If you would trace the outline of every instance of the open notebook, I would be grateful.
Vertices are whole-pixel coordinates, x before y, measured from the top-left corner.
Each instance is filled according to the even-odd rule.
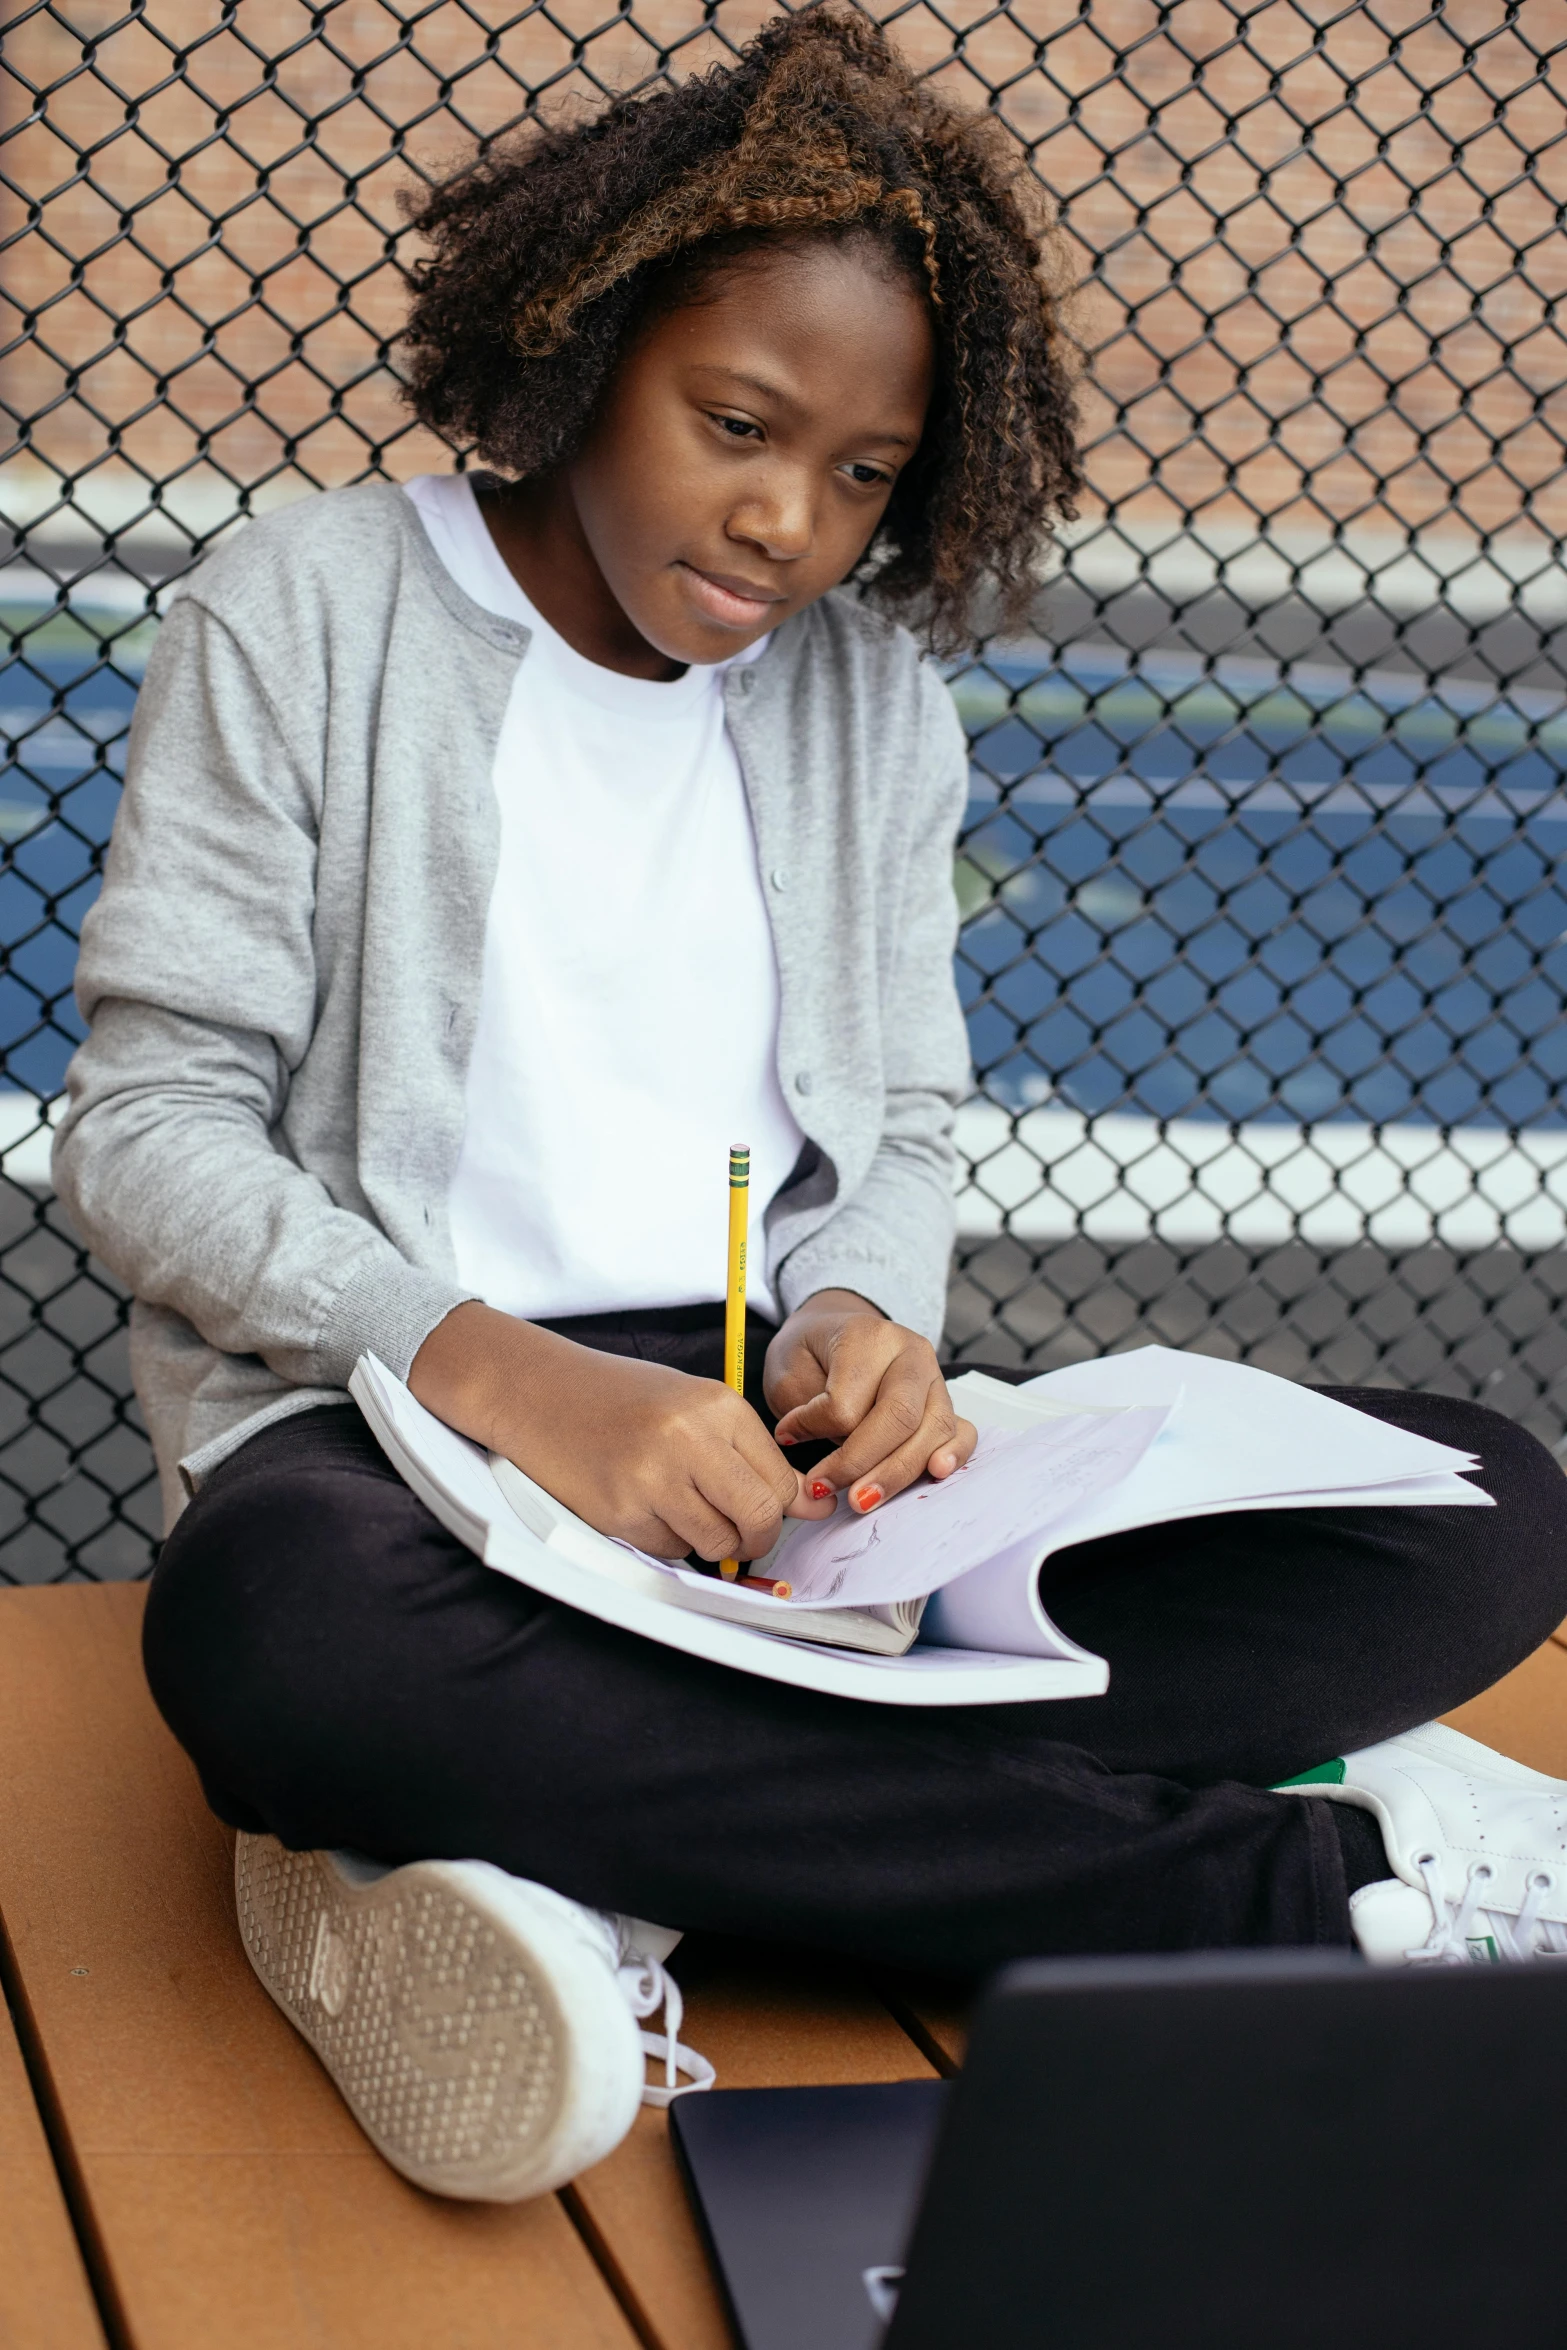
[[[1490,1503],[1465,1477],[1475,1458],[1374,1420],[1318,1394],[1249,1368],[1152,1348],[1055,1373],[1018,1390],[974,1372],[952,1382],[954,1402],[982,1431],[974,1461],[943,1483],[925,1482],[862,1518],[841,1507],[827,1522],[789,1522],[762,1570],[789,1581],[793,1596],[782,1601],[650,1556],[600,1534],[498,1455],[490,1456],[432,1416],[374,1356],[361,1357],[349,1386],[389,1459],[445,1526],[489,1565],[553,1598],[646,1637],[772,1679],[881,1702],[922,1705],[1015,1702],[1096,1695],[1108,1685],[1108,1666],[1055,1627],[1039,1599],[1039,1566],[1054,1550],[1102,1535],[1196,1515],[1257,1508]]]

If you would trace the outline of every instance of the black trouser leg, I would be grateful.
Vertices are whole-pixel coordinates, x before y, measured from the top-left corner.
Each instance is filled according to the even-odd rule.
[[[1488,1687],[1535,1649],[1567,1615],[1567,1479],[1539,1441],[1502,1416],[1464,1400],[1378,1390],[1324,1389],[1356,1408],[1481,1458],[1480,1483],[1497,1507],[1247,1512],[1149,1529],[1073,1548],[1046,1563],[1041,1596],[1064,1631],[1113,1663],[1107,1698],[1052,1707],[1060,1737],[1085,1745],[1115,1770],[1158,1769],[1194,1786],[1233,1776],[1264,1785],[1437,1717]]]
[[[147,1659],[155,1695],[226,1816],[303,1846],[350,1845],[390,1858],[480,1856],[589,1902],[695,1927],[820,1945],[871,1958],[976,1971],[1022,1953],[1346,1940],[1344,1872],[1329,1806],[1270,1793],[1266,1781],[1425,1718],[1494,1680],[1567,1613],[1564,1481],[1541,1447],[1478,1406],[1376,1397],[1485,1457],[1495,1511],[1261,1513],[1183,1526],[1062,1554],[1046,1597],[1067,1630],[1112,1657],[1110,1697],[1075,1704],[904,1712],[762,1682],[616,1632],[491,1573],[450,1539],[390,1470],[352,1407],[315,1412],[262,1431],[215,1475],[170,1536],[148,1606]]]
[[[616,1631],[494,1574],[450,1538],[386,1464],[355,1410],[318,1411],[262,1432],[214,1476],[167,1542],[149,1601],[145,1650],[154,1693],[222,1812],[301,1847],[352,1845],[386,1859],[480,1856],[581,1899],[683,1926],[810,1943],[900,1962],[977,1970],[1026,1952],[1342,1939],[1343,1891],[1328,1807],[1230,1784],[1195,1793],[1162,1776],[1119,1774],[1053,1735],[1052,1706],[918,1712],[834,1699],[756,1679]]]

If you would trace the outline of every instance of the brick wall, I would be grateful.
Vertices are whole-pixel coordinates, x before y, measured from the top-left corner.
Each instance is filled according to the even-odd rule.
[[[1223,549],[1262,532],[1299,552],[1342,530],[1365,545],[1436,532],[1448,552],[1498,531],[1526,570],[1567,527],[1561,451],[1567,424],[1567,346],[1555,308],[1567,284],[1559,208],[1567,199],[1567,0],[1453,0],[1437,14],[1411,0],[1350,9],[1234,0],[1101,0],[1077,17],[1050,0],[1020,0],[1000,14],[966,2],[956,13],[898,8],[895,36],[946,81],[1003,115],[1057,197],[1088,371],[1083,404],[1095,504],[1145,549],[1191,529]],[[764,0],[638,0],[630,17],[572,4],[505,13],[490,0],[398,16],[375,0],[339,0],[314,12],[289,0],[153,0],[129,15],[113,0],[63,0],[15,14],[0,33],[3,199],[0,390],[13,436],[0,465],[0,503],[45,542],[113,529],[162,569],[249,496],[263,503],[380,468],[398,477],[443,460],[400,411],[385,352],[400,315],[398,189],[538,103],[552,108],[709,60],[761,19]]]

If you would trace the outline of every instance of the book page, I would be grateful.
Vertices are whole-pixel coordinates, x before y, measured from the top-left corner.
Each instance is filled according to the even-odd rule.
[[[1050,1527],[1132,1473],[1168,1418],[1167,1406],[1063,1417],[1020,1431],[984,1430],[970,1462],[943,1481],[925,1479],[865,1516],[851,1511],[844,1496],[831,1520],[794,1525],[773,1555],[774,1570],[794,1584],[793,1603],[819,1607],[870,1606],[921,1598],[1033,1535],[1044,1539]]]
[[[1405,1479],[1473,1470],[1476,1457],[1355,1409],[1329,1395],[1248,1365],[1150,1345],[1044,1374],[1015,1391],[1020,1397],[1073,1406],[1084,1404],[1150,1405],[1180,1401],[1179,1442],[1160,1446],[1148,1469],[1157,1470],[1161,1502],[1213,1505],[1254,1496],[1258,1506],[1293,1493],[1346,1494],[1357,1487],[1381,1487]]]
[[[1028,1537],[954,1581],[931,1597],[921,1626],[921,1640],[924,1645],[1045,1657],[1086,1655],[1053,1623],[1039,1595],[1042,1540]]]
[[[1451,1505],[1490,1508],[1491,1498],[1459,1472],[1470,1457],[1247,1366],[1205,1362],[1192,1387],[1182,1384],[1168,1427],[1131,1476],[1116,1487],[1088,1498],[1041,1540],[1040,1553],[1139,1527],[1194,1517],[1274,1509]],[[1125,1394],[1155,1395],[1194,1360],[1160,1348],[1048,1375],[1057,1400],[1069,1380],[1100,1398],[1123,1377]],[[1112,1382],[1106,1375],[1111,1362],[1129,1367]]]

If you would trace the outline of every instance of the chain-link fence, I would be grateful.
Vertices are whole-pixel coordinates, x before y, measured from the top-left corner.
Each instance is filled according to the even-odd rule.
[[[1024,642],[990,645],[953,680],[974,740],[973,801],[957,882],[968,918],[960,962],[980,1083],[960,1122],[966,1166],[949,1330],[962,1353],[1050,1365],[1148,1337],[1239,1355],[1294,1374],[1478,1393],[1558,1442],[1567,1423],[1566,879],[1566,347],[1557,307],[1567,287],[1567,0],[1084,0],[1080,9],[964,2],[878,10],[917,61],[1010,126],[1052,192],[1084,282],[1076,310],[1091,497]],[[119,1289],[79,1248],[47,1186],[47,1128],[78,1027],[69,992],[77,929],[97,883],[139,671],[168,584],[245,515],[327,485],[451,463],[400,411],[387,355],[400,315],[398,188],[539,107],[570,106],[726,55],[767,13],[755,0],[623,0],[618,10],[451,0],[400,10],[379,0],[57,0],[0,26],[0,249],[5,780],[0,805],[0,1577],[139,1572],[156,1528],[149,1459],[130,1396]]]

